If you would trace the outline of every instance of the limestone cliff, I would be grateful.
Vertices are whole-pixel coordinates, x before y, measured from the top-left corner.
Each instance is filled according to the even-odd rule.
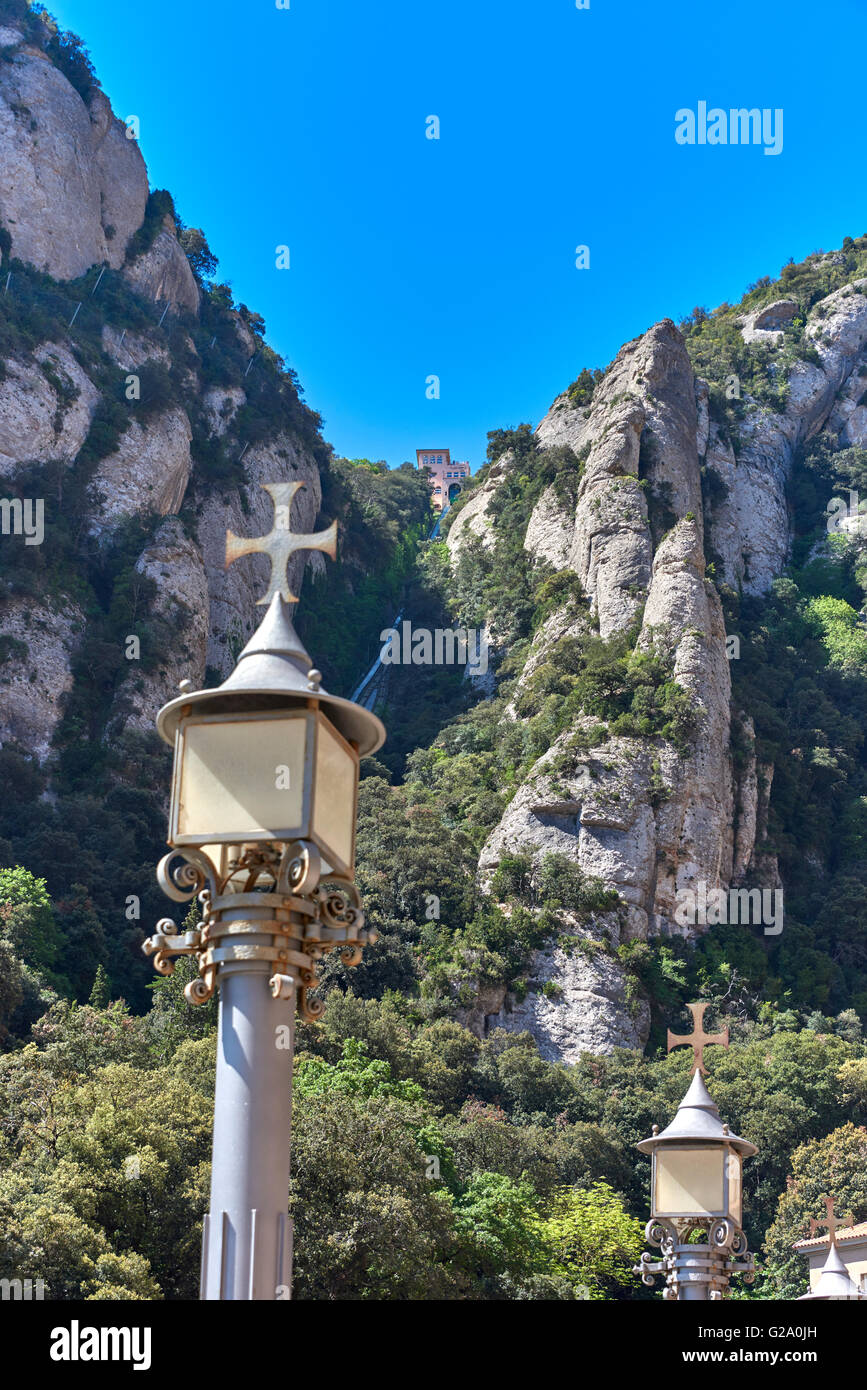
[[[162,628],[175,634],[149,662],[131,654],[119,667],[104,732],[115,738],[125,727],[147,732],[161,703],[175,693],[178,678],[224,677],[258,618],[255,598],[264,560],[223,570],[225,528],[264,534],[272,525],[271,503],[259,484],[286,479],[304,482],[293,519],[300,529],[312,529],[321,499],[316,420],[298,401],[293,387],[284,386],[259,337],[227,306],[200,319],[202,294],[164,202],[149,196],[147,172],[137,143],[96,83],[52,60],[49,28],[33,18],[26,33],[8,24],[0,30],[0,243],[8,327],[0,340],[0,469],[9,497],[43,494],[48,531],[45,542],[28,553],[20,536],[0,537],[12,574],[0,591],[0,629],[5,637],[1,670],[0,741],[46,761],[73,681],[73,667],[89,624],[70,569],[95,567],[141,526],[140,552],[126,561],[133,588],[148,591],[122,639]],[[75,550],[51,583],[37,576],[55,563],[57,526],[75,498]],[[275,398],[269,425],[250,435],[245,414],[262,415],[254,396],[268,389]],[[66,327],[42,340],[45,317]],[[214,453],[219,452],[222,483],[211,476]],[[300,585],[304,556],[295,558],[293,583]],[[259,356],[258,374],[244,375],[250,359]]]
[[[561,395],[535,431],[540,450],[567,445],[581,462],[576,502],[560,500],[554,484],[544,490],[530,516],[524,539],[528,567],[544,561],[559,574],[578,577],[590,611],[565,604],[537,630],[506,714],[520,722],[521,696],[545,662],[557,661],[565,637],[580,642],[594,630],[607,641],[639,623],[636,649],[658,654],[689,699],[695,721],[684,747],[662,738],[618,737],[584,716],[562,731],[518,787],[479,856],[479,876],[489,884],[504,854],[531,853],[537,866],[548,852],[563,854],[619,893],[622,911],[581,929],[583,949],[565,948],[555,940],[535,954],[526,996],[489,1000],[476,1028],[531,1029],[547,1058],[576,1060],[581,1051],[643,1045],[649,1024],[646,1004],[627,992],[624,975],[610,951],[620,943],[704,930],[678,924],[674,910],[686,892],[742,885],[780,886],[776,859],[763,843],[772,768],[757,764],[751,720],[731,703],[730,658],[719,586],[762,595],[787,564],[791,546],[787,492],[795,450],[829,425],[841,445],[864,443],[863,376],[867,371],[867,282],[856,279],[814,302],[790,360],[768,364],[769,379],[787,382],[774,407],[741,391],[737,432],[709,404],[709,384],[696,373],[684,336],[668,319],[622,348],[586,403]],[[512,465],[506,452],[458,513],[447,537],[454,565],[473,537],[490,551],[497,534],[496,496]],[[743,342],[778,348],[799,306],[783,300],[739,319]],[[734,759],[731,723],[746,756]],[[716,491],[702,487],[709,469],[716,473]],[[595,950],[603,925],[608,950]]]

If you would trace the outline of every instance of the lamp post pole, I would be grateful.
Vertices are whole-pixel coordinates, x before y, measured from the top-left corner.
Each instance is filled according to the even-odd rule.
[[[220,994],[213,1137],[213,1159],[210,1207],[203,1224],[201,1299],[271,1299],[290,1296],[292,1239],[287,1209],[290,1155],[292,1058],[294,1049],[295,988],[286,988],[274,999],[269,988],[270,962],[254,957],[223,962],[218,973]],[[227,928],[257,926],[255,915],[270,909],[239,905],[226,910],[220,919]],[[244,934],[244,946],[268,949],[273,939],[264,932]]]
[[[652,1156],[652,1217],[646,1228],[647,1239],[661,1250],[660,1259],[646,1251],[634,1270],[646,1285],[653,1285],[657,1275],[665,1276],[664,1300],[713,1301],[723,1298],[732,1274],[741,1273],[747,1283],[755,1278],[755,1265],[742,1229],[742,1161],[758,1151],[752,1143],[731,1133],[722,1120],[704,1082],[703,1048],[711,1043],[728,1047],[729,1033],[705,1034],[702,1024],[706,1003],[688,1005],[694,1020],[694,1033],[682,1037],[668,1032],[668,1049],[685,1044],[693,1047],[692,1081],[672,1123],[663,1132],[654,1124],[651,1138],[640,1141],[636,1148]]]
[[[374,714],[326,692],[289,618],[289,604],[296,601],[286,582],[286,561],[295,550],[309,547],[335,554],[336,526],[310,536],[293,536],[287,520],[297,484],[264,484],[275,504],[275,526],[268,537],[244,540],[227,533],[226,562],[257,551],[270,555],[272,567],[265,617],[221,687],[195,693],[182,681],[182,694],[159,711],[157,730],[175,749],[168,853],[161,862],[157,877],[168,896],[179,903],[198,899],[202,916],[194,930],[179,934],[172,919],[162,919],[143,947],[161,974],[173,972],[175,955],[196,956],[199,973],[184,989],[189,1004],[201,1004],[220,992],[210,1209],[204,1220],[200,1298],[207,1300],[276,1300],[291,1298],[292,1226],[288,1213],[292,1068],[296,1008],[307,1021],[319,1018],[325,1006],[308,995],[316,987],[318,960],[336,948],[349,966],[360,963],[363,947],[377,939],[366,927],[354,881],[354,846],[359,758],[381,746],[386,732]]]

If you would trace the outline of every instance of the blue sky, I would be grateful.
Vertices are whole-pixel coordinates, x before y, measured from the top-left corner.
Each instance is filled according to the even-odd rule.
[[[325,419],[325,435],[340,453],[402,462],[422,446],[446,446],[477,468],[483,462],[487,430],[537,420],[582,367],[607,364],[622,344],[660,318],[738,298],[749,283],[794,259],[867,231],[863,178],[863,85],[856,76],[867,38],[865,0],[699,3],[693,0],[592,0],[586,11],[565,0],[293,0],[286,11],[270,0],[153,0],[125,7],[102,0],[58,0],[47,8],[83,38],[118,116],[138,115],[151,185],[171,189],[183,220],[204,229],[237,298],[265,316],[270,342],[298,372],[307,400]],[[784,144],[777,157],[751,146],[680,146],[674,141],[675,111],[704,101],[710,106],[784,109]],[[578,244],[590,246],[590,269],[574,268]],[[275,248],[289,245],[291,269],[276,269]],[[440,117],[440,140],[424,138],[429,115]],[[426,399],[426,378],[440,378],[440,399]]]

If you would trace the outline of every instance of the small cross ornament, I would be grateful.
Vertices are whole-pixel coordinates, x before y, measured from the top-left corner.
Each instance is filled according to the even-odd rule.
[[[269,586],[264,596],[257,600],[257,605],[268,605],[277,593],[288,603],[298,602],[298,597],[291,592],[288,584],[287,567],[290,557],[298,550],[319,550],[334,559],[336,555],[337,523],[333,522],[326,530],[309,534],[293,534],[290,529],[290,510],[296,492],[306,484],[300,482],[286,483],[266,483],[261,485],[271,496],[274,506],[274,525],[269,535],[253,538],[239,537],[227,529],[225,568],[244,555],[259,553],[267,555],[272,563]]]
[[[823,1196],[821,1200],[825,1202],[826,1212],[826,1221],[819,1221],[811,1218],[809,1225],[811,1238],[815,1236],[819,1227],[824,1225],[828,1227],[829,1246],[836,1246],[836,1235],[838,1227],[838,1222],[834,1212],[834,1198],[829,1196]],[[851,1213],[847,1216],[840,1219],[840,1228],[844,1229],[855,1224]]]
[[[703,1051],[705,1046],[712,1044],[729,1047],[729,1029],[713,1035],[705,1034],[703,1027],[703,1017],[708,1006],[708,1002],[690,1003],[686,1006],[692,1015],[693,1021],[693,1032],[689,1035],[674,1035],[669,1028],[667,1035],[667,1049],[669,1053],[675,1046],[690,1045],[693,1050],[693,1064],[691,1068],[691,1075],[698,1071],[703,1075],[708,1075],[703,1063]]]

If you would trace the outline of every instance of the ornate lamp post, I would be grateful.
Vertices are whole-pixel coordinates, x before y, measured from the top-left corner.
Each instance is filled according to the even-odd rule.
[[[649,1241],[661,1248],[661,1260],[646,1251],[634,1272],[641,1274],[644,1284],[652,1285],[656,1274],[666,1275],[665,1299],[696,1300],[721,1300],[732,1273],[742,1273],[748,1283],[755,1279],[754,1264],[742,1228],[742,1159],[758,1152],[752,1143],[728,1132],[704,1083],[703,1048],[710,1043],[728,1046],[728,1031],[711,1036],[704,1033],[702,1022],[707,1003],[689,1004],[695,1031],[686,1037],[668,1033],[668,1050],[685,1043],[693,1047],[692,1082],[671,1124],[661,1133],[655,1124],[652,1137],[638,1143],[637,1149],[652,1156],[652,1215],[645,1232]],[[701,1243],[692,1239],[701,1233],[707,1237]]]
[[[217,689],[184,692],[159,711],[157,730],[175,749],[167,854],[157,874],[166,895],[180,903],[198,896],[202,918],[194,930],[179,935],[172,920],[163,918],[143,948],[163,975],[174,971],[173,955],[196,955],[200,974],[184,990],[190,1004],[202,1004],[220,990],[210,1209],[203,1230],[201,1297],[208,1300],[272,1300],[291,1296],[292,1233],[288,1213],[292,1062],[296,1000],[303,1018],[316,1019],[325,1007],[309,999],[321,956],[338,948],[347,964],[355,965],[376,933],[366,930],[353,875],[359,758],[380,747],[386,734],[379,720],[361,707],[327,693],[291,623],[286,564],[293,551],[304,548],[335,554],[336,525],[313,535],[292,535],[288,511],[300,483],[265,485],[275,503],[275,526],[269,536],[242,541],[227,532],[226,566],[245,553],[269,554],[272,568],[265,616],[227,680]]]

